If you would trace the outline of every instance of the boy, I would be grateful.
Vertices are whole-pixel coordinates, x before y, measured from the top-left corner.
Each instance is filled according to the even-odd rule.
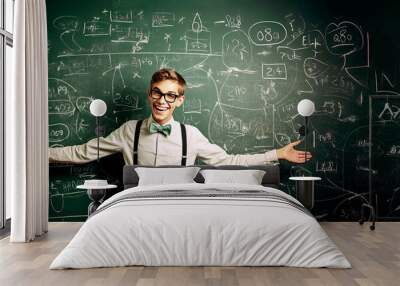
[[[144,165],[149,166],[172,165],[194,165],[196,158],[201,159],[205,164],[214,165],[260,165],[280,159],[284,159],[296,163],[305,163],[305,152],[293,149],[300,141],[293,142],[279,149],[260,154],[246,155],[230,155],[217,145],[213,144],[194,126],[180,124],[173,119],[173,111],[184,103],[186,83],[180,74],[171,69],[162,69],[153,74],[148,95],[148,101],[153,115],[143,121],[131,120],[125,123],[105,138],[101,137],[99,155],[103,157],[116,152],[122,152],[126,165]],[[62,162],[85,163],[97,159],[97,139],[93,139],[84,144],[58,148],[50,148],[49,153],[50,162]],[[311,159],[311,154],[307,152],[307,160]]]

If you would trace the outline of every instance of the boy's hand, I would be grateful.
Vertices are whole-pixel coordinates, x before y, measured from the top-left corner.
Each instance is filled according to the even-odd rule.
[[[277,153],[278,159],[283,159],[291,162],[298,163],[305,163],[306,153],[305,151],[299,151],[294,149],[295,146],[301,143],[301,139],[297,141],[293,142],[279,149],[277,149]],[[310,152],[307,152],[307,161],[309,161],[312,156]]]

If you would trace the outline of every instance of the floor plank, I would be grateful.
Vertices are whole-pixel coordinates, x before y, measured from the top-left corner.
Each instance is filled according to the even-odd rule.
[[[202,286],[214,286],[218,285],[237,286],[295,285],[314,286],[324,285],[385,286],[398,285],[398,273],[400,273],[400,222],[379,222],[375,231],[370,231],[367,225],[361,226],[354,222],[337,222],[321,223],[322,227],[343,252],[352,264],[353,269],[316,269],[281,267],[145,267],[141,266],[76,270],[64,270],[50,271],[48,267],[57,254],[62,250],[79,229],[82,223],[72,223],[58,222],[49,224],[49,233],[31,243],[10,243],[8,238],[0,240],[0,286],[37,285],[82,285],[86,286],[95,285],[177,286],[185,285]]]

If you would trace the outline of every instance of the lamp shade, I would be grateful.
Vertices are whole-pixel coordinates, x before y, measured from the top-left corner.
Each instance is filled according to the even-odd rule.
[[[107,106],[105,102],[103,100],[99,99],[96,99],[92,101],[90,105],[90,113],[94,116],[99,117],[103,116],[106,112],[107,110]]]
[[[314,104],[311,100],[307,99],[303,99],[298,103],[297,108],[299,114],[304,117],[309,116],[310,116],[314,113],[315,109],[315,105]]]

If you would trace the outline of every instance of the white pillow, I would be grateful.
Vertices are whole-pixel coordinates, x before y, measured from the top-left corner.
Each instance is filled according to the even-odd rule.
[[[200,169],[199,167],[171,168],[162,168],[140,167],[136,167],[135,170],[139,177],[138,186],[153,185],[177,184],[190,183],[194,183],[194,179]]]
[[[207,169],[205,170],[199,171],[204,178],[206,183],[227,183],[244,184],[257,185],[261,185],[262,179],[266,172],[261,170],[230,170]]]

